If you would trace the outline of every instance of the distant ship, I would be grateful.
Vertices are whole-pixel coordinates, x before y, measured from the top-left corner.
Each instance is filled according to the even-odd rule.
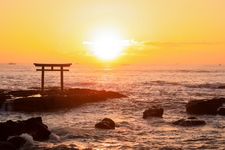
[[[16,65],[16,63],[8,63],[8,65]]]

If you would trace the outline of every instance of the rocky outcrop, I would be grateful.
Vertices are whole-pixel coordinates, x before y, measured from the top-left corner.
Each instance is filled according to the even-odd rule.
[[[103,91],[105,90],[100,91],[87,89],[68,89],[63,92],[62,92],[58,90],[46,90],[46,91],[42,93],[39,91],[34,90],[12,91],[5,94],[5,96],[12,96],[12,101],[11,99],[9,103],[6,104],[10,105],[10,107],[12,111],[32,112],[45,111],[52,111],[76,107],[86,103],[96,102],[103,101],[108,99],[117,98],[121,98],[126,97],[126,96],[117,92],[109,91]]]
[[[49,136],[51,133],[48,129],[47,125],[43,124],[42,119],[41,117],[35,117],[37,118],[32,118],[25,120],[21,121],[17,121],[15,122],[11,120],[10,120],[6,122],[0,123],[0,141],[5,141],[11,136],[17,136],[23,133],[27,133],[32,136],[34,140],[41,141],[47,140],[49,137]]]
[[[143,112],[143,118],[145,119],[149,117],[162,117],[163,116],[163,112],[164,112],[163,108],[162,108],[158,106],[153,106],[149,108]]]
[[[175,125],[184,126],[184,127],[199,126],[204,125],[207,123],[203,120],[200,120],[195,117],[190,117],[186,119],[180,119],[172,123]]]
[[[102,121],[96,124],[95,123],[95,128],[102,129],[115,129],[115,123],[112,119],[108,118],[104,118]]]
[[[222,106],[225,101],[225,98],[213,98],[215,99],[205,100],[193,100],[188,102],[186,106],[186,109],[187,113],[192,114],[197,114],[202,115],[204,114],[215,115],[219,112],[217,112],[218,108]]]

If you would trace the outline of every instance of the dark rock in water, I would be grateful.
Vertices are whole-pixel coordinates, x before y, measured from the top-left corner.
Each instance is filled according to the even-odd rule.
[[[171,147],[165,146],[167,147],[163,147],[158,150],[183,150],[181,148],[175,147]]]
[[[185,126],[185,127],[196,126],[204,125],[207,123],[203,120],[200,120],[195,117],[190,117],[186,119],[181,119],[174,122],[173,123],[174,125]]]
[[[153,107],[149,108],[143,112],[143,118],[145,119],[149,117],[162,117],[163,116],[163,112],[164,112],[163,108],[156,106],[151,106]]]
[[[35,118],[31,118],[27,120],[21,121],[17,121],[15,122],[10,120],[6,122],[0,123],[0,140],[2,141],[6,141],[9,136],[14,136],[19,135],[23,133],[27,133],[31,135],[32,136],[34,140],[41,141],[46,140],[50,137],[49,136],[51,133],[46,125],[42,123],[42,119],[41,117],[37,117]]]
[[[196,117],[190,116],[192,117],[188,117],[187,119],[198,119]]]
[[[225,113],[225,108],[224,107],[220,107],[222,108],[219,108],[217,112],[218,112],[219,115],[223,115],[224,117]]]
[[[62,109],[71,108],[79,106],[86,103],[97,102],[106,100],[110,98],[121,98],[126,97],[126,96],[116,92],[108,91],[101,91],[85,89],[69,89],[62,92],[60,92],[56,90],[45,91],[40,97],[28,97],[18,98],[14,100],[12,100],[10,104],[13,111],[31,112],[40,111],[52,111]]]
[[[25,140],[24,138],[19,136],[16,136],[11,138],[7,141],[14,145],[17,149],[21,148],[26,142],[26,138]]]
[[[12,144],[10,142],[0,141],[0,150],[17,150],[17,148]]]
[[[222,86],[218,86],[218,89],[225,89],[225,85],[220,85]]]
[[[216,99],[204,100],[193,100],[188,102],[186,106],[186,109],[187,113],[193,114],[197,114],[201,115],[205,114],[216,115],[217,113],[218,108],[222,106],[225,101],[225,98],[214,98]]]
[[[96,124],[95,123],[95,128],[102,129],[115,129],[115,123],[112,119],[108,118],[104,118],[102,121]]]

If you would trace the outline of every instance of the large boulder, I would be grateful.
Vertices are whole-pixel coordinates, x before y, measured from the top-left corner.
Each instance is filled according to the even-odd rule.
[[[16,122],[10,120],[6,122],[0,123],[0,140],[2,141],[6,141],[8,137],[13,136],[19,135],[23,133],[27,133],[31,135],[32,136],[34,140],[41,141],[46,140],[50,137],[49,136],[51,133],[48,129],[47,125],[43,124],[42,119],[41,117],[37,117],[35,118],[31,118],[27,120],[20,121],[16,121]]]
[[[95,123],[95,128],[102,129],[115,129],[115,123],[112,119],[108,118],[104,118],[102,121],[96,124]]]
[[[225,101],[225,98],[213,98],[215,99],[205,100],[193,100],[188,102],[186,106],[186,109],[187,113],[191,114],[195,114],[204,115],[202,114],[216,115],[217,113],[218,108],[222,106]]]
[[[143,112],[143,118],[145,119],[149,117],[162,117],[163,116],[163,112],[164,112],[163,108],[162,108],[158,106],[153,106],[149,108]]]
[[[199,126],[204,125],[207,123],[203,120],[200,120],[195,117],[190,117],[186,119],[180,119],[172,123],[175,125],[184,126],[184,127]]]

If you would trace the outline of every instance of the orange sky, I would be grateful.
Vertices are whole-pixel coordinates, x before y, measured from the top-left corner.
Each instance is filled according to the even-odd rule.
[[[0,63],[16,62],[19,63],[45,62],[70,62],[84,64],[95,64],[98,59],[89,54],[87,49],[83,44],[83,42],[90,39],[92,33],[101,28],[114,28],[118,29],[125,39],[133,40],[140,44],[131,47],[120,57],[113,63],[128,64],[219,64],[217,63],[225,64],[225,0],[127,0],[40,0],[36,1],[26,0],[0,0]]]

